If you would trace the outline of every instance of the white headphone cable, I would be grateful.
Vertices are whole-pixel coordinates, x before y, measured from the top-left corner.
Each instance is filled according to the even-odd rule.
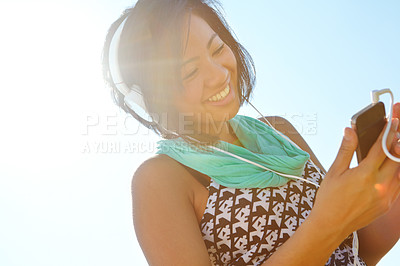
[[[387,88],[388,89],[377,90],[373,90],[371,93],[372,103],[376,104],[379,100],[380,95],[387,93],[390,95],[390,110],[388,120],[388,124],[385,130],[382,140],[382,148],[386,156],[390,159],[396,162],[400,162],[400,158],[394,156],[388,151],[386,143],[387,143],[387,138],[391,127],[393,114],[393,106],[394,98],[393,94],[391,90]]]

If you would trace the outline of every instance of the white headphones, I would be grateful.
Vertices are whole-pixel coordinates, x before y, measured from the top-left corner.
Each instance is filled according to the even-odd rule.
[[[115,32],[111,40],[109,48],[109,67],[111,78],[116,87],[121,94],[124,95],[124,101],[127,106],[132,110],[137,108],[138,106],[148,113],[143,97],[142,92],[139,86],[134,85],[129,88],[127,84],[123,80],[120,70],[119,65],[119,52],[120,38],[128,17],[128,15],[119,26]]]

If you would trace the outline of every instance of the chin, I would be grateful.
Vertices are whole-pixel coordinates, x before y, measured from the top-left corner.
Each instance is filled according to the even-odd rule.
[[[230,107],[225,110],[221,110],[220,112],[211,114],[213,121],[218,122],[224,122],[228,121],[234,117],[236,116],[239,111],[240,107],[240,105],[239,101],[234,101]]]

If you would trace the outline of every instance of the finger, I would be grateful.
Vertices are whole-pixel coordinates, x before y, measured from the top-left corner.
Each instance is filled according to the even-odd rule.
[[[384,133],[386,129],[389,124],[387,122],[387,124],[372,147],[368,153],[366,159],[365,157],[366,164],[371,166],[375,168],[380,167],[386,158],[386,154],[384,152],[382,148],[382,141]],[[396,131],[398,127],[399,120],[397,118],[393,119],[392,118],[391,128],[388,135],[386,144],[389,150],[391,147],[396,134]]]
[[[396,183],[400,181],[398,174],[399,174],[400,167],[400,163],[394,161],[387,157],[379,170],[380,174],[380,178],[378,180],[379,183],[383,182],[384,183],[389,181],[392,180]],[[394,155],[394,150],[397,148],[393,145],[390,150],[390,153]]]
[[[398,131],[396,135],[396,140],[394,142],[394,153],[399,156],[400,154],[400,134]]]
[[[399,118],[400,120],[400,102],[399,102],[393,105],[393,118]]]
[[[399,128],[399,124],[400,122],[399,118],[393,118],[392,121],[392,130],[390,131],[389,132],[386,142],[386,146],[388,150],[391,150],[391,154],[393,152],[395,152],[396,145],[398,142],[400,133],[398,132]],[[392,132],[393,129],[393,134]]]
[[[357,146],[357,137],[355,132],[353,129],[346,127],[344,130],[344,134],[340,148],[336,157],[329,171],[332,171],[337,173],[340,174],[342,173],[349,168],[350,164],[356,148]]]

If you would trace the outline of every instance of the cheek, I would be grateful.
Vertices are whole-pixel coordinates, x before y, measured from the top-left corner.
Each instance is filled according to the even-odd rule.
[[[188,86],[184,88],[184,92],[182,94],[182,99],[189,105],[194,106],[202,103],[202,90],[199,84],[191,84],[191,86]]]
[[[226,53],[225,61],[227,66],[236,74],[237,70],[237,60],[234,54],[231,49],[228,49]]]
[[[186,113],[194,112],[199,111],[202,105],[202,92],[200,88],[194,84],[190,84],[192,85],[184,87],[182,92],[177,94],[174,98],[175,99],[174,101],[178,111]]]

